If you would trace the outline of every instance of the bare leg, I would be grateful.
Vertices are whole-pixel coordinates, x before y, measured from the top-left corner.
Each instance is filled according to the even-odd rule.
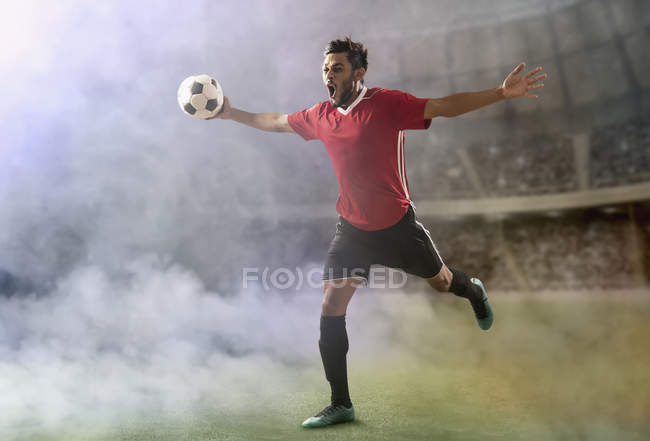
[[[340,316],[346,314],[347,307],[357,287],[358,286],[363,283],[364,279],[360,278],[350,278],[346,279],[341,279],[324,281],[323,290],[322,315],[325,316]]]
[[[433,278],[425,279],[430,286],[434,289],[440,292],[449,292],[451,285],[453,277],[452,273],[444,263],[439,273]]]

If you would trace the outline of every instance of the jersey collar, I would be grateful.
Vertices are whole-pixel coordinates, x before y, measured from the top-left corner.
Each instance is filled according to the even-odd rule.
[[[347,109],[343,109],[339,107],[337,107],[338,112],[339,112],[344,115],[346,115],[361,101],[367,90],[367,86],[364,86],[362,90],[360,92],[358,96],[352,104],[347,107]]]

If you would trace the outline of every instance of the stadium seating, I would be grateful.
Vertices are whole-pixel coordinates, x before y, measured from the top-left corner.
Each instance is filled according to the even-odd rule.
[[[571,139],[559,135],[547,134],[527,137],[522,139],[504,139],[491,143],[474,143],[469,146],[468,152],[474,164],[481,164],[477,169],[481,182],[489,196],[499,197],[532,195],[573,191],[577,189],[577,181]]]
[[[650,180],[650,120],[634,119],[626,122],[595,128],[591,133],[590,148],[591,155],[590,168],[592,186],[596,188],[635,183]]]

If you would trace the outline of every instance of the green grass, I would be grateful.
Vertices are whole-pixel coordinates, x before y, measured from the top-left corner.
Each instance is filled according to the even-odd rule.
[[[378,337],[392,340],[385,350],[370,357],[358,355],[369,351],[355,346],[354,327],[351,331],[350,378],[351,391],[358,417],[355,422],[323,429],[302,429],[299,423],[325,405],[328,391],[318,366],[297,372],[294,390],[280,390],[270,401],[251,394],[239,396],[240,406],[231,409],[212,403],[177,409],[173,414],[146,416],[131,415],[109,425],[92,426],[86,423],[49,429],[23,432],[15,440],[129,440],[202,440],[532,440],[650,440],[650,306],[647,302],[581,301],[512,301],[502,297],[492,300],[496,315],[495,326],[488,332],[479,331],[466,302],[433,300],[433,309],[422,309],[422,303],[404,306],[392,317],[376,317],[379,321],[402,317],[391,335]],[[275,372],[268,372],[268,382],[273,384]]]

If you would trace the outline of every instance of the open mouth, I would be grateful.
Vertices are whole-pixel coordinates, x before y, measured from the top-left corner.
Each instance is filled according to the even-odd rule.
[[[327,86],[329,93],[330,98],[333,98],[336,91],[336,89],[334,85],[327,85]]]

